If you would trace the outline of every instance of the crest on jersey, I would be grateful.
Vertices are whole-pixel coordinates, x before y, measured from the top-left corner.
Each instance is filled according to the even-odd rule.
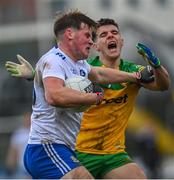
[[[72,156],[71,157],[72,161],[75,163],[79,163],[80,162],[76,157]]]
[[[80,76],[86,77],[85,76],[86,74],[84,70],[82,68],[80,71]]]

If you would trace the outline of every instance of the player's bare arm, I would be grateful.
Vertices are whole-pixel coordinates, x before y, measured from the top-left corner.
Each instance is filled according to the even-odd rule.
[[[64,107],[73,107],[81,105],[89,105],[96,104],[97,100],[98,97],[96,93],[85,93],[75,90],[68,88],[64,86],[64,81],[61,79],[52,77],[48,77],[43,80],[45,92],[45,96],[47,101],[50,105]]]
[[[93,67],[92,66],[91,71],[89,74],[89,79],[98,83],[103,84],[112,83],[116,83],[129,82],[127,81],[133,82],[137,82],[137,80],[138,80],[142,81],[141,76],[141,72],[137,73],[130,73],[122,71],[115,69],[99,67]]]

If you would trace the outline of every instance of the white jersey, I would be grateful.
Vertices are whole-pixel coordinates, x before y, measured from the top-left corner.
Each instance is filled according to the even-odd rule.
[[[70,77],[78,75],[88,77],[88,73],[90,72],[90,65],[84,60],[82,60],[75,62],[66,55],[58,48],[54,47],[43,56],[41,58],[36,65],[36,73],[34,81],[34,93],[33,104],[32,108],[33,110],[31,118],[31,129],[29,139],[29,144],[39,144],[49,141],[57,143],[64,144],[68,146],[74,150],[75,146],[76,138],[77,134],[79,131],[82,117],[82,113],[76,113],[69,110],[65,108],[57,108],[53,106],[49,105],[45,99],[45,94],[42,80],[47,77],[52,77],[59,78],[65,80]]]

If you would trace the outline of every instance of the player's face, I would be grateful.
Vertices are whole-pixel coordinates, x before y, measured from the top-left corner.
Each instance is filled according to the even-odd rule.
[[[81,26],[80,30],[76,30],[74,34],[73,43],[73,47],[71,48],[73,48],[76,55],[76,59],[79,60],[85,59],[88,58],[91,46],[93,45],[92,36],[92,29],[88,27],[88,25],[82,23]]]
[[[112,25],[106,25],[99,27],[97,30],[96,46],[98,51],[103,54],[103,56],[111,58],[115,58],[116,59],[120,57],[121,51],[123,44],[123,40],[119,31],[116,26]]]

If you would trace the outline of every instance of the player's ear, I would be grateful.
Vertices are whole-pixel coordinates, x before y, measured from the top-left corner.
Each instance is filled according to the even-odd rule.
[[[72,28],[67,28],[65,31],[65,36],[69,39],[73,39],[74,37],[75,32],[74,32]]]

